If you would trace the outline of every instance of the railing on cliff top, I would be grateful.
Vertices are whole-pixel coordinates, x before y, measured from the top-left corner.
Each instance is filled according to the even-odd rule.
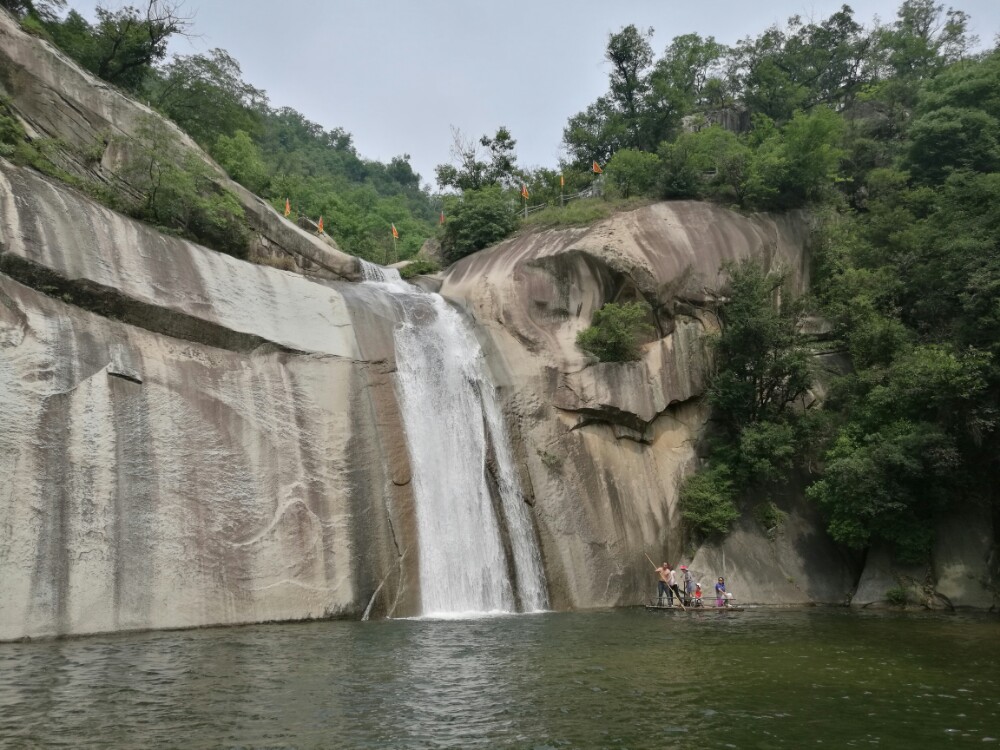
[[[562,193],[558,204],[552,204],[563,207],[573,200],[590,197],[600,197],[603,193],[601,188],[597,183],[579,192],[567,195]],[[524,217],[547,208],[551,205],[547,202],[528,206],[526,202],[523,211]]]

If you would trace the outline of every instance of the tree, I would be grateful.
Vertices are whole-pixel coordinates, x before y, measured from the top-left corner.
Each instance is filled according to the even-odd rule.
[[[563,131],[563,141],[571,161],[578,166],[589,168],[592,162],[606,163],[616,150],[625,147],[628,141],[628,132],[625,118],[614,107],[608,97],[600,97],[584,111],[571,117]]]
[[[0,6],[20,18],[27,16],[33,16],[44,22],[54,22],[58,17],[58,13],[66,6],[66,0],[0,0]]]
[[[179,6],[167,0],[149,0],[144,12],[132,5],[113,12],[100,6],[96,8],[97,24],[92,26],[73,10],[63,24],[52,24],[48,27],[57,44],[84,67],[102,79],[130,91],[138,91],[153,71],[153,65],[165,58],[169,39],[178,34],[185,34],[190,25],[190,19],[179,15]]]
[[[733,524],[739,517],[739,511],[736,504],[737,492],[731,477],[729,468],[724,464],[706,468],[687,478],[682,485],[679,495],[679,502],[682,518],[697,532],[707,537],[720,536],[727,534]]]
[[[687,34],[673,38],[661,59],[657,61],[650,76],[650,88],[673,109],[686,112],[698,107],[722,104],[709,98],[709,81],[718,81],[721,75],[721,61],[728,51],[727,47],[716,42],[714,37],[703,38],[697,34]]]
[[[594,312],[591,325],[577,334],[577,345],[603,362],[623,362],[636,360],[641,357],[640,342],[655,330],[650,323],[651,308],[644,300],[627,303],[608,303]]]
[[[459,130],[453,130],[453,140],[452,157],[459,165],[443,164],[436,167],[437,182],[442,187],[453,187],[463,191],[470,190],[478,190],[488,186],[512,187],[517,183],[515,146],[516,141],[506,127],[500,126],[493,137],[483,135],[477,143],[465,142]]]
[[[1000,164],[1000,122],[981,110],[950,107],[942,107],[922,116],[913,123],[909,131],[910,145],[907,155],[909,169],[919,180],[927,182],[939,182],[952,172],[958,170],[971,170],[985,172],[995,171]]]
[[[730,277],[728,299],[720,309],[719,316],[722,330],[715,344],[717,368],[709,389],[709,402],[714,407],[719,422],[732,439],[737,440],[742,430],[754,423],[767,419],[778,419],[794,401],[807,390],[811,382],[808,354],[801,343],[797,328],[800,307],[781,292],[788,281],[785,273],[767,272],[753,259],[724,267]]]
[[[873,37],[854,21],[852,9],[844,4],[841,9],[819,24],[805,24],[798,15],[790,18],[785,29],[772,27],[758,37],[743,39],[733,51],[731,75],[741,91],[744,102],[753,112],[763,114],[781,123],[790,119],[796,110],[807,110],[818,104],[836,106],[849,102],[875,73],[871,64]]]
[[[149,85],[149,96],[154,104],[204,147],[210,148],[222,134],[229,135],[239,130],[249,133],[257,132],[261,127],[262,115],[267,103],[266,93],[243,81],[240,64],[222,49],[214,49],[203,55],[177,56],[159,71],[160,75]]]
[[[268,185],[269,175],[260,151],[245,131],[237,130],[232,137],[220,134],[213,149],[214,156],[232,178],[256,194],[262,194]]]
[[[625,198],[632,196],[645,195],[651,193],[657,182],[659,166],[659,159],[656,154],[639,151],[632,149],[622,149],[616,153],[607,164],[604,170],[608,180],[613,184],[620,195]]]
[[[515,203],[495,185],[477,190],[466,190],[461,197],[446,199],[445,210],[448,216],[442,239],[442,252],[447,260],[454,261],[502,240],[518,227],[518,218]]]
[[[617,33],[609,35],[605,56],[612,66],[609,78],[611,99],[626,118],[634,143],[641,105],[649,87],[649,70],[653,62],[654,55],[649,41],[654,33],[652,27],[641,33],[635,26],[630,24]]]

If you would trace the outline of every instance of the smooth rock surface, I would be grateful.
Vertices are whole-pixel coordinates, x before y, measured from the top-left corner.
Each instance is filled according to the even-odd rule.
[[[243,262],[178,239],[165,237],[24,170],[2,164],[0,176],[0,464],[0,639],[338,616],[413,614],[419,606],[419,590],[410,571],[419,554],[413,532],[408,460],[391,378],[392,307],[381,316],[354,284],[311,281],[298,275]]]
[[[722,263],[752,256],[771,268],[787,268],[796,294],[805,290],[809,280],[808,219],[804,214],[746,217],[709,204],[682,201],[657,204],[622,214],[588,228],[546,231],[519,236],[458,262],[445,275],[441,292],[468,307],[492,346],[492,365],[502,384],[524,457],[526,484],[531,487],[554,604],[558,607],[588,607],[638,604],[651,596],[656,582],[645,555],[674,564],[689,558],[684,545],[677,497],[681,480],[697,466],[696,444],[709,414],[703,398],[708,363],[705,336],[717,329],[714,308],[725,293]],[[726,570],[737,572],[739,585],[766,603],[845,602],[856,576],[852,566],[817,527],[815,514],[791,501],[789,519],[776,543],[750,519],[726,542]],[[646,345],[641,361],[621,364],[598,364],[575,345],[576,336],[605,302],[645,299],[656,312],[657,337]],[[707,547],[693,554],[699,576],[720,575],[722,549]]]

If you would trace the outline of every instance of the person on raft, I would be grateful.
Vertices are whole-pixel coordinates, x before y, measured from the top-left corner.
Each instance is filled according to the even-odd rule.
[[[700,583],[696,583],[695,586],[694,595],[693,606],[698,607],[703,606],[702,597],[702,589]]]
[[[658,605],[662,606],[664,593],[667,597],[669,606],[673,606],[673,594],[669,584],[674,574],[665,561],[660,567],[654,568],[659,577],[658,586]]]
[[[716,594],[717,598],[716,603],[717,607],[729,606],[734,594],[727,592],[724,578],[720,576],[715,586]]]
[[[690,604],[694,591],[694,580],[686,565],[681,565],[679,569],[682,571],[684,596],[683,600],[686,605]]]
[[[684,600],[676,579],[676,571],[670,569],[668,576],[668,585],[674,596],[675,594],[679,602],[683,605]],[[673,603],[673,595],[670,599],[671,607]]]

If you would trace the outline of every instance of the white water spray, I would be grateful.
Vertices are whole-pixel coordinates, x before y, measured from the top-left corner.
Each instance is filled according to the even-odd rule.
[[[376,283],[398,301],[403,314],[395,332],[397,388],[411,460],[418,532],[422,606],[423,616],[453,616],[465,613],[514,612],[519,598],[523,612],[547,608],[546,586],[533,526],[520,489],[509,440],[496,392],[484,364],[482,351],[465,319],[438,294],[426,293],[403,281],[395,270],[362,262],[363,279]],[[487,456],[492,446],[500,507],[495,506],[488,482]],[[511,566],[502,539],[505,526],[510,546]],[[514,584],[510,581],[509,566],[514,570]]]

